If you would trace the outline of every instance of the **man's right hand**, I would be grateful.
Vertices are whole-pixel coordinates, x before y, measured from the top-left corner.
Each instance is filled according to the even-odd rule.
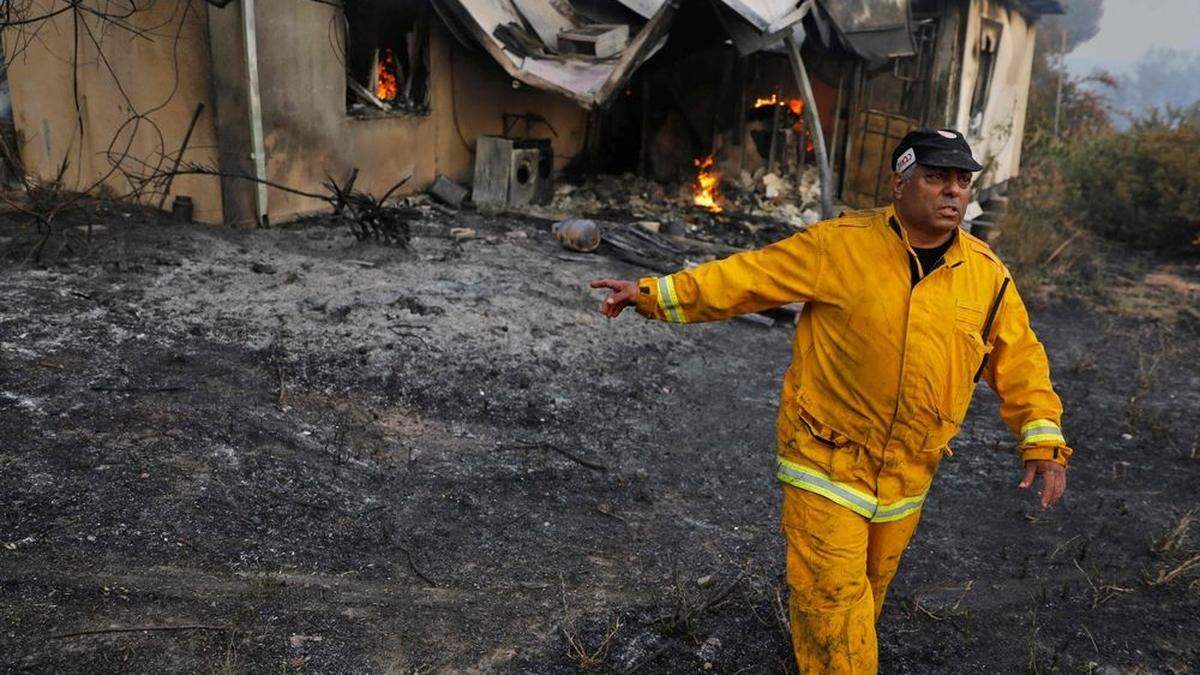
[[[636,282],[613,279],[597,279],[590,282],[590,288],[607,288],[611,291],[601,304],[600,311],[607,317],[611,319],[616,318],[627,306],[636,305],[638,294],[638,287]]]

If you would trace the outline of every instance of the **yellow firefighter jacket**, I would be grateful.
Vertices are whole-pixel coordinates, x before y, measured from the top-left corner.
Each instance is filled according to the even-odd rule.
[[[962,424],[974,390],[976,374],[988,355],[982,374],[1001,400],[1001,416],[1020,441],[1021,460],[1050,459],[1065,465],[1070,453],[1060,429],[1062,406],[1051,384],[1046,353],[1030,326],[1027,311],[1000,260],[985,243],[960,230],[945,254],[944,263],[925,275],[901,227],[891,225],[895,212],[890,208],[853,212],[815,225],[775,244],[666,276],[640,279],[637,312],[647,317],[679,323],[712,321],[795,302],[805,302],[793,338],[793,360],[784,379],[777,430],[779,480],[817,493],[876,522],[897,520],[920,510],[937,465]],[[989,335],[982,335],[988,314],[998,297],[999,301]]]

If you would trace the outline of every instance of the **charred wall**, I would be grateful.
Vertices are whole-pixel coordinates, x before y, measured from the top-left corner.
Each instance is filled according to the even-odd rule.
[[[81,39],[77,60],[74,55],[72,18],[69,11],[48,20],[35,39],[13,42],[19,31],[4,31],[14,113],[25,168],[36,177],[52,178],[65,157],[69,159],[68,185],[83,189],[102,177],[113,194],[128,193],[131,184],[112,168],[110,147],[115,137],[128,165],[163,168],[162,157],[176,154],[197,104],[205,104],[184,160],[234,173],[250,173],[246,72],[239,3],[220,8],[204,3],[154,3],[132,16],[138,26],[153,30],[147,38],[95,22],[106,51],[102,60],[89,41]],[[437,18],[430,20],[428,113],[357,117],[347,113],[344,26],[339,10],[326,3],[259,0],[256,13],[260,83],[268,179],[301,190],[320,193],[327,176],[343,176],[353,168],[360,169],[358,188],[381,192],[408,175],[407,192],[424,189],[439,172],[466,182],[471,175],[474,139],[481,134],[501,134],[503,113],[542,115],[550,125],[534,125],[531,136],[552,138],[558,167],[579,152],[585,135],[586,112],[562,97],[516,85],[483,51],[466,48],[445,32]],[[180,175],[170,192],[193,197],[196,221],[247,225],[255,221],[252,186],[245,180]],[[323,202],[269,188],[268,211],[273,223],[326,207]],[[64,7],[66,0],[46,0],[45,10]],[[136,125],[129,122],[137,112],[148,113]]]
[[[1008,3],[997,0],[972,0],[966,17],[961,72],[954,125],[966,134],[976,155],[986,166],[978,185],[984,188],[1004,182],[1018,174],[1031,75],[1036,28],[1033,21],[1024,16]],[[976,84],[981,76],[981,53],[986,43],[984,37],[989,31],[999,36],[991,66],[992,74],[986,102],[979,114],[972,115],[972,100]]]
[[[122,196],[135,186],[114,164],[141,173],[164,167],[164,158],[176,156],[197,105],[204,104],[183,161],[215,164],[216,127],[211,96],[206,3],[152,3],[127,18],[128,29],[81,11],[78,19],[86,24],[76,31],[71,10],[39,22],[3,30],[15,124],[23,167],[33,178],[52,179],[65,159],[69,165],[64,179],[69,188],[84,189],[100,181],[108,191]],[[207,222],[221,222],[222,206],[218,180],[203,176],[179,176],[171,185],[171,195],[189,195],[195,203],[195,219]],[[40,0],[28,9],[28,16],[38,16],[68,7],[66,0]],[[148,31],[151,37],[135,35],[129,28]]]
[[[386,114],[364,117],[347,114],[344,34],[339,10],[326,4],[288,0],[258,0],[259,61],[268,173],[273,181],[316,192],[327,175],[341,177],[356,167],[360,170],[357,186],[379,194],[407,176],[412,176],[403,193],[427,187],[439,172],[465,182],[471,175],[475,137],[503,132],[502,114],[536,113],[545,117],[553,128],[535,125],[532,136],[552,139],[559,164],[577,153],[585,136],[585,112],[563,98],[523,86],[517,87],[483,51],[467,49],[447,33],[436,18],[431,21],[429,45],[429,108],[427,114]],[[276,221],[324,208],[323,202],[271,189],[268,196],[271,219]],[[233,5],[221,11],[237,11]]]

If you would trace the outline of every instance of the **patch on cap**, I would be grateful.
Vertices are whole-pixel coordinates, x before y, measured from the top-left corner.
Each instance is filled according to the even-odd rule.
[[[949,139],[956,139],[957,135],[953,132],[945,130],[940,129],[936,132],[943,137]]]
[[[895,170],[898,173],[902,173],[912,165],[916,160],[915,152],[913,148],[909,148],[897,158]]]

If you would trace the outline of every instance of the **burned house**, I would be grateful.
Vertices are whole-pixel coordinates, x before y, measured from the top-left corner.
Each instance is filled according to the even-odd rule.
[[[59,175],[75,189],[95,188],[164,205],[178,195],[191,198],[199,222],[245,224],[288,220],[325,207],[313,196],[328,178],[359,169],[358,187],[380,194],[408,177],[400,193],[426,189],[439,174],[470,184],[475,174],[481,138],[528,162],[510,180],[539,183],[528,193],[546,195],[546,182],[567,167],[589,172],[631,172],[694,186],[697,204],[719,209],[719,186],[773,175],[791,178],[785,185],[859,208],[885,200],[890,149],[901,135],[918,125],[947,126],[963,129],[987,167],[979,183],[984,200],[1017,174],[1037,17],[1062,10],[1056,0],[351,0],[339,4],[306,0],[220,0],[155,3],[112,24],[78,12],[53,13],[65,0],[41,0],[49,14],[35,36],[24,25],[6,27],[3,37],[20,162],[27,174],[46,179]]]

